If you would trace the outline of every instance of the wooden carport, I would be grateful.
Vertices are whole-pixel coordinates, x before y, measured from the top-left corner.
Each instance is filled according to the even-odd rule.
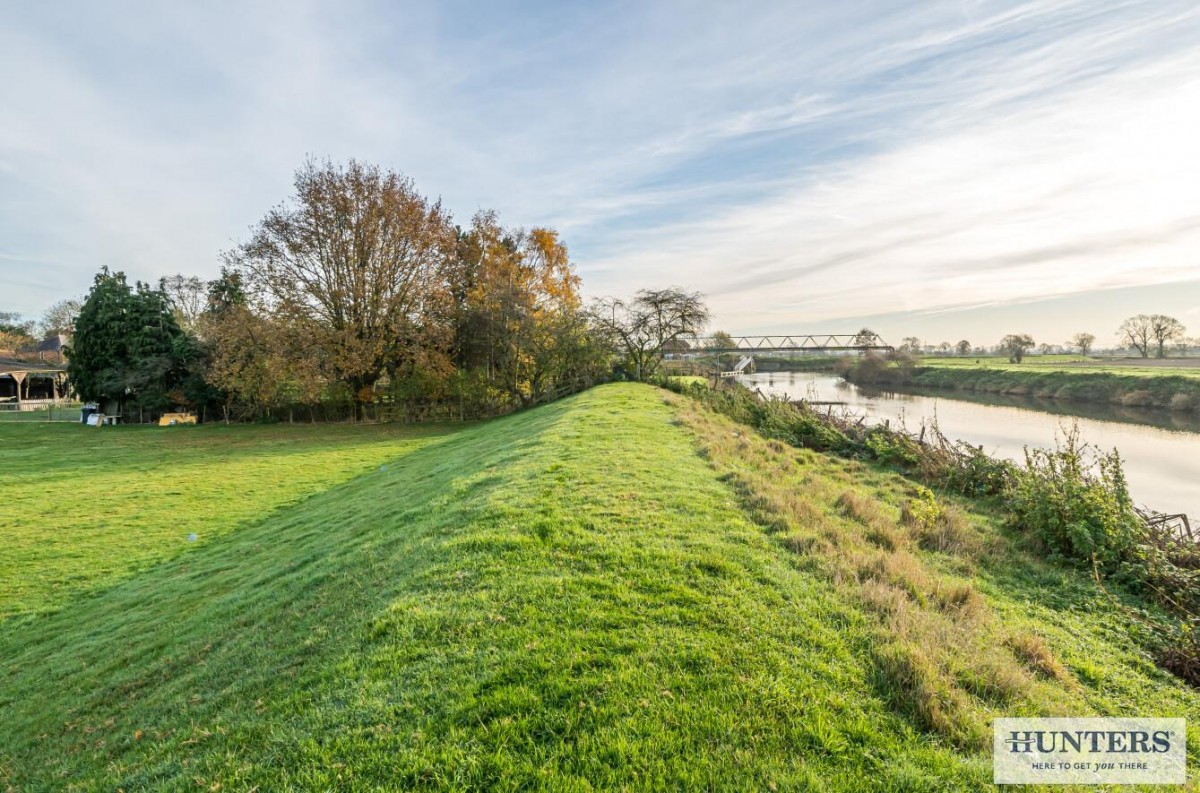
[[[63,401],[68,398],[67,376],[65,367],[32,362],[0,358],[0,402],[14,402],[19,405],[27,403],[38,404],[51,404]]]

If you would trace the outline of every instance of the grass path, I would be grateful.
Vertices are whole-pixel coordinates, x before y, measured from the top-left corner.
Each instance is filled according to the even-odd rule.
[[[881,623],[751,509],[722,461],[702,455],[706,435],[740,432],[719,421],[703,429],[649,386],[609,385],[548,406],[396,449],[393,461],[221,533],[193,552],[169,556],[53,613],[0,626],[0,788],[97,790],[486,789],[978,789],[990,779],[990,760],[923,728],[881,688],[875,655]],[[1090,707],[1121,708],[1143,683],[1159,698],[1145,706],[1199,710],[1195,694],[1138,665],[1126,641],[1087,621],[1060,630],[1085,642],[1098,678],[1086,681]],[[998,574],[988,577],[986,596],[999,612],[1029,595]],[[844,462],[815,457],[809,462],[816,477],[848,476]],[[881,494],[904,486],[888,473],[873,473]]]

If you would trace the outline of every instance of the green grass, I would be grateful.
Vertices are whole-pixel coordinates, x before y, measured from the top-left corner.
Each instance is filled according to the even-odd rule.
[[[0,555],[0,622],[16,615],[29,615],[61,607],[80,594],[111,585],[156,562],[195,550],[237,528],[439,439],[450,431],[440,427],[307,425],[170,427],[88,427],[78,424],[0,424],[0,443],[6,462],[0,470],[0,514],[4,514]]]
[[[1007,356],[930,357],[921,359],[920,366],[925,367],[952,369],[977,369],[982,368],[1005,371],[1056,371],[1081,374],[1115,374],[1140,377],[1175,377],[1200,378],[1200,362],[1196,359],[1174,359],[1100,358],[1063,354],[1028,356],[1019,364],[1010,363]]]
[[[29,556],[18,573],[34,607],[18,598],[11,612],[31,615],[0,624],[0,786],[18,789],[532,789],[979,789],[990,781],[990,760],[970,734],[989,713],[1054,712],[1200,716],[1200,696],[1151,665],[1086,576],[1041,564],[980,513],[964,517],[989,553],[954,554],[913,546],[897,515],[912,485],[888,472],[769,443],[675,396],[644,385],[608,385],[542,408],[452,432],[377,428],[195,428],[174,436],[147,429],[81,436],[57,427],[25,427],[9,474],[19,486],[37,473],[70,482],[126,462],[112,480],[135,482],[187,469],[193,482],[231,479],[224,488],[159,490],[159,501],[121,499],[106,504],[102,513],[124,529],[103,536],[127,549],[140,537],[173,537],[163,520],[225,522],[202,543],[149,556],[127,567],[100,544],[88,547],[115,569],[69,595],[36,583],[63,565],[55,554]],[[990,648],[983,660],[1008,663],[1016,690],[994,691],[960,650],[975,642],[1018,634],[1042,642],[1067,677],[1052,682],[1012,668],[1013,658]],[[944,611],[922,587],[968,581],[978,606]],[[943,729],[929,719],[927,691],[953,698],[968,730]],[[855,577],[878,564],[868,547],[887,535],[897,556],[882,558],[894,579]],[[45,490],[70,514],[86,514],[88,490]],[[326,457],[342,457],[338,473],[283,494],[293,476],[316,476]],[[923,606],[885,612],[906,577]],[[87,522],[43,535],[50,542],[87,532]],[[949,647],[912,648],[935,629]]]

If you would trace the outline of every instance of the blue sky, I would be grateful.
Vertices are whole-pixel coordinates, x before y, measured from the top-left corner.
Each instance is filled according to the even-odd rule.
[[[496,208],[511,225],[552,225],[564,232],[589,294],[626,294],[644,286],[685,285],[707,293],[717,325],[736,332],[844,332],[867,322],[887,336],[990,343],[1015,330],[1055,343],[1081,329],[1107,340],[1125,314],[1170,310],[1200,336],[1200,7],[1193,2],[1037,1],[1027,2],[818,2],[736,7],[729,3],[11,3],[0,14],[0,308],[35,316],[56,299],[83,293],[101,264],[146,280],[174,272],[212,276],[219,259],[269,207],[288,196],[292,172],[306,156],[364,159],[406,172],[464,222],[480,207]]]

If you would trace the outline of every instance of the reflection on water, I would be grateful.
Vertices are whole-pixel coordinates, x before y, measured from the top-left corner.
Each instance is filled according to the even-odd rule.
[[[1085,418],[1101,421],[1126,423],[1157,427],[1170,430],[1200,433],[1200,413],[1114,405],[1103,403],[1073,402],[1035,397],[971,392],[949,392],[939,389],[906,388],[904,394],[934,398],[946,398],[984,405],[1030,409],[1062,416]],[[894,395],[880,390],[859,387],[864,396],[883,397]]]
[[[1122,456],[1134,501],[1164,513],[1184,513],[1200,518],[1200,417],[1172,412],[1080,403],[1069,403],[1025,397],[935,391],[892,393],[861,389],[827,373],[774,373],[752,374],[741,379],[749,387],[798,399],[826,402],[844,402],[848,410],[877,421],[888,420],[917,430],[924,419],[935,418],[945,436],[981,446],[989,453],[1015,460],[1023,459],[1023,447],[1053,447],[1064,430],[1077,423],[1083,440],[1105,449],[1117,448]]]

